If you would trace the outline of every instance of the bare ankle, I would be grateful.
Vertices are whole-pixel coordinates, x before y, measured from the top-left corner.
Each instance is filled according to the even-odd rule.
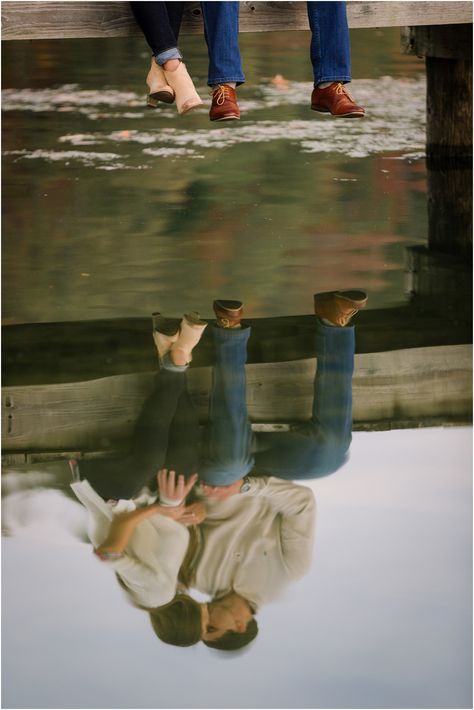
[[[178,59],[170,59],[163,64],[163,68],[164,70],[173,72],[174,71],[178,68],[182,60]]]
[[[171,350],[170,355],[172,362],[177,366],[184,366],[188,364],[188,362],[186,354],[183,350],[179,349],[174,349],[176,350]]]

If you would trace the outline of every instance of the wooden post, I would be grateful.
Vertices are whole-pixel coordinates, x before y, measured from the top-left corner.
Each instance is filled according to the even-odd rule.
[[[463,259],[470,259],[472,251],[472,25],[467,25],[410,27],[403,35],[404,52],[426,57],[427,93],[427,138],[426,147],[428,178],[428,215],[429,225],[428,242],[430,250],[444,254],[456,255]]]

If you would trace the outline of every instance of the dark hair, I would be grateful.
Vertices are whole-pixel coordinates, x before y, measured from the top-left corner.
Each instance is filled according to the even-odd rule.
[[[203,640],[203,643],[208,647],[221,650],[237,650],[249,644],[258,635],[258,626],[254,617],[249,622],[246,629],[242,634],[234,631],[229,631],[222,635],[220,638],[210,641]]]
[[[175,596],[173,600],[166,605],[149,610],[150,621],[157,636],[164,642],[173,645],[185,647],[194,645],[201,640],[202,627],[201,620],[201,609],[199,603],[187,595],[180,594]]]

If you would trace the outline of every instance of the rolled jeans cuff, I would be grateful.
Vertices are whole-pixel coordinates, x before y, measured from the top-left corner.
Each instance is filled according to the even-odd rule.
[[[162,66],[164,64],[169,60],[174,59],[178,59],[183,60],[183,55],[177,47],[173,47],[162,52],[161,52],[154,55],[155,61],[158,65]]]
[[[245,83],[245,77],[241,74],[237,75],[220,77],[214,78],[216,77],[208,77],[208,86],[213,87],[230,82],[235,83],[237,87]]]
[[[349,75],[329,76],[325,76],[323,75],[314,80],[314,87],[316,88],[320,83],[329,82],[340,82],[344,84],[351,82],[351,76]]]

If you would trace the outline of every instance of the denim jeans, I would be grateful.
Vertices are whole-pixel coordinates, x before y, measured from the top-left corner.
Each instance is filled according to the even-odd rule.
[[[321,82],[340,81],[344,83],[351,81],[350,49],[349,33],[346,15],[346,2],[322,1],[306,2],[311,33],[310,55],[313,68],[314,86]]]
[[[209,420],[206,436],[205,454],[199,473],[201,480],[216,485],[226,485],[248,474],[254,466],[253,447],[253,435],[247,414],[246,399],[246,380],[245,365],[247,353],[247,344],[251,331],[249,327],[238,329],[225,329],[214,327],[213,332],[215,348],[215,362],[213,370],[213,379],[209,407]]]
[[[188,477],[199,470],[199,424],[197,415],[187,390],[186,368],[166,368],[168,360],[164,359],[162,368],[156,377],[153,391],[144,404],[135,425],[130,453],[124,456],[79,461],[80,479],[87,479],[97,493],[105,499],[133,498],[146,484],[156,487],[156,473],[161,468],[171,468]]]
[[[129,2],[131,10],[147,41],[158,64],[164,64],[168,59],[183,58],[177,46],[184,7],[184,2],[156,2]]]
[[[208,448],[208,455],[200,469],[200,478],[211,485],[227,485],[249,473],[255,464],[257,471],[290,480],[320,477],[336,471],[345,461],[351,440],[352,418],[352,378],[354,363],[355,336],[353,327],[341,328],[326,326],[317,320],[315,336],[317,368],[314,384],[312,420],[297,432],[259,433],[253,436],[247,414],[245,392],[245,375],[246,345],[251,329],[228,331],[215,329],[217,355],[211,400]]]
[[[205,39],[208,47],[209,62],[208,77],[208,86],[229,82],[234,82],[238,85],[244,83],[245,79],[243,72],[238,41],[239,2],[229,1],[220,2],[202,2],[201,5],[203,14]]]
[[[230,1],[220,2],[201,2],[204,25],[204,32],[209,54],[208,81],[209,86],[227,82],[243,83],[245,79],[242,68],[238,40],[239,2]],[[147,41],[158,64],[163,64],[170,59],[183,57],[178,47],[178,40],[184,7],[184,2],[130,2],[131,9]]]

